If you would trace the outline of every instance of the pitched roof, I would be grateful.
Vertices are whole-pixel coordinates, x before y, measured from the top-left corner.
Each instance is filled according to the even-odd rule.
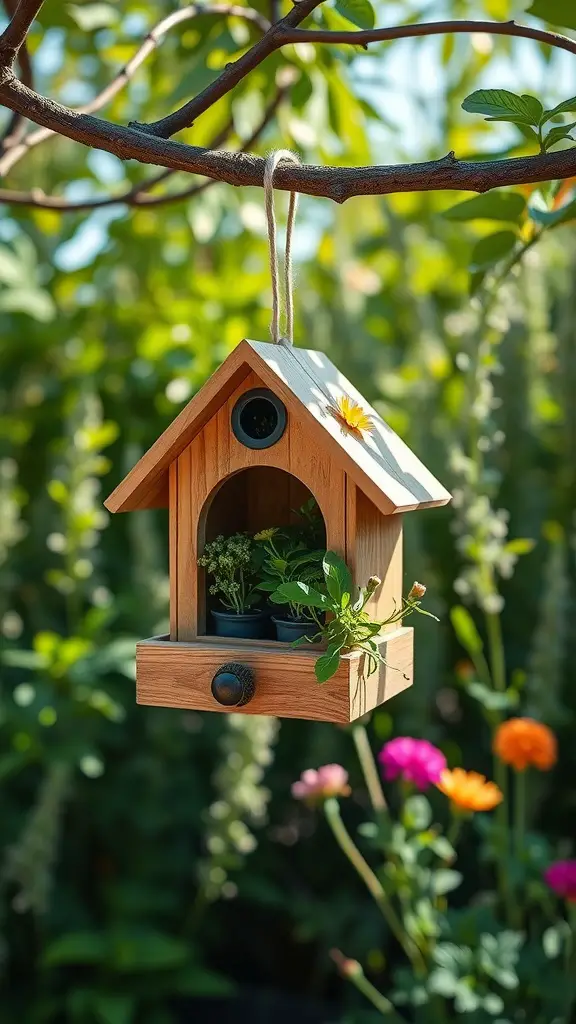
[[[322,352],[245,340],[239,344],[107,499],[105,505],[112,513],[167,505],[167,469],[250,372],[254,371],[264,383],[284,401],[288,409],[309,427],[311,442],[322,445],[384,514],[447,504],[452,496]],[[342,427],[332,411],[338,399],[346,396],[354,400],[370,418],[372,429],[356,435]]]

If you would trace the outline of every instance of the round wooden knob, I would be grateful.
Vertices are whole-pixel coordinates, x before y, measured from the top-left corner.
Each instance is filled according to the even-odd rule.
[[[216,701],[224,706],[237,707],[246,705],[252,698],[255,692],[254,674],[249,667],[241,663],[226,663],[219,668],[213,678],[211,686],[211,692]]]

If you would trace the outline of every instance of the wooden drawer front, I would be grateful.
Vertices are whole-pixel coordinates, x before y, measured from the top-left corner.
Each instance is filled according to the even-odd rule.
[[[382,638],[380,648],[387,663],[371,676],[365,677],[363,656],[357,652],[343,657],[337,673],[327,684],[319,685],[315,680],[314,665],[318,652],[289,650],[275,643],[202,641],[196,642],[173,642],[167,638],[157,637],[137,643],[137,700],[140,704],[200,710],[268,715],[346,723],[359,717],[409,686],[412,681],[412,629],[403,628]],[[218,669],[227,662],[239,662],[247,665],[254,671],[256,692],[249,704],[240,709],[221,706],[211,695],[211,682]]]

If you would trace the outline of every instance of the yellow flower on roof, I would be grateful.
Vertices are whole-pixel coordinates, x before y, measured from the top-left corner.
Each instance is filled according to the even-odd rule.
[[[330,411],[342,426],[347,429],[353,434],[360,437],[364,432],[369,433],[372,431],[373,427],[369,416],[360,405],[351,398],[345,395],[337,399],[335,406],[331,407]]]

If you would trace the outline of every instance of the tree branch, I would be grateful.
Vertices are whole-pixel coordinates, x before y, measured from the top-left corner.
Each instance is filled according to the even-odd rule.
[[[576,41],[560,34],[518,24],[514,20],[500,23],[489,21],[453,20],[428,23],[412,24],[367,30],[339,31],[295,29],[284,31],[281,45],[301,42],[335,44],[349,44],[366,46],[370,43],[441,34],[468,34],[481,33],[529,38],[576,54]]]
[[[365,47],[372,42],[438,34],[463,33],[469,34],[481,32],[499,35],[516,36],[534,39],[576,54],[576,42],[562,35],[517,24],[513,21],[506,22],[474,21],[447,21],[360,31],[341,32],[335,31],[297,29],[299,25],[323,0],[300,0],[290,13],[271,27],[259,42],[236,61],[226,67],[222,74],[193,99],[165,118],[147,125],[135,122],[130,125],[163,138],[168,138],[177,132],[192,125],[195,119],[231,90],[248,74],[273,52],[285,45],[300,42],[359,45]]]
[[[297,26],[322,0],[300,0],[289,14],[267,30],[262,38],[236,62],[228,66],[215,82],[179,110],[150,126],[120,126],[71,109],[39,95],[16,79],[12,68],[0,62],[0,98],[10,108],[47,129],[91,147],[105,150],[119,157],[202,175],[234,185],[263,185],[263,158],[240,153],[220,152],[171,141],[165,136],[190,124],[191,120],[230,90],[269,55],[287,41],[300,40],[355,42],[368,34],[364,32],[338,33],[297,30]],[[561,152],[504,160],[458,161],[452,152],[440,160],[405,165],[360,168],[342,167],[333,168],[280,164],[275,181],[277,188],[330,198],[340,203],[355,195],[451,189],[485,192],[494,187],[576,176],[576,147]],[[444,22],[425,25],[371,30],[368,41],[451,31],[490,31],[496,34],[523,35],[576,52],[576,42],[555,34],[506,23],[478,22]],[[26,7],[28,23],[32,9],[38,9],[39,3],[21,3],[8,29],[18,23],[18,13]],[[22,15],[12,37],[20,38],[25,20]],[[168,16],[181,18],[189,8]],[[105,98],[111,98],[109,86]]]
[[[25,133],[26,119],[19,114],[14,113],[8,124],[0,141],[0,156],[5,149],[14,145],[20,141]],[[19,78],[26,85],[33,87],[33,78],[32,67],[28,48],[25,41],[18,52]],[[19,0],[4,0],[4,6],[8,16],[13,17]]]
[[[198,4],[192,4],[173,12],[154,26],[136,50],[132,57],[114,78],[100,93],[87,103],[76,109],[78,113],[93,113],[99,111],[117,95],[133,77],[136,72],[171,29],[185,21],[200,16],[235,16],[253,23],[262,33],[266,33],[270,27],[268,20],[258,12],[250,8],[227,3],[217,3],[208,8]],[[42,128],[31,133],[17,145],[11,146],[0,159],[0,176],[6,175],[19,160],[32,148],[57,134],[57,129]]]
[[[286,32],[294,28],[303,21],[323,0],[298,0],[289,14],[272,26],[258,42],[238,59],[227,66],[219,77],[195,97],[176,111],[164,118],[151,124],[132,122],[130,126],[148,134],[167,139],[178,131],[191,126],[196,118],[229,92],[272,53],[283,45],[282,40]]]
[[[43,4],[44,0],[21,0],[8,25],[0,37],[0,63],[8,63],[12,67],[20,49],[24,43],[31,26]]]
[[[64,197],[47,195],[40,189],[33,189],[27,192],[5,189],[0,189],[0,202],[10,204],[51,210],[63,213],[85,211],[117,205],[126,205],[130,207],[157,206],[170,204],[195,197],[203,192],[209,187],[217,183],[217,179],[210,179],[177,192],[154,196],[148,194],[151,189],[173,175],[175,171],[169,169],[153,176],[117,196],[106,196],[80,201],[69,201]],[[278,88],[275,96],[266,109],[261,121],[252,134],[243,144],[239,152],[243,152],[255,145],[266,128],[273,119],[277,109],[285,96],[290,82],[286,80]],[[233,130],[234,126],[232,122],[213,140],[212,148],[222,144]]]
[[[499,186],[514,185],[576,176],[576,147],[565,151],[504,160],[458,161],[452,152],[440,160],[396,166],[379,166],[362,168],[301,166],[281,162],[275,176],[275,188],[329,198],[340,203],[356,195],[381,195],[409,191],[460,190],[483,192]],[[263,186],[264,159],[252,155],[209,150],[154,136],[129,127],[119,126],[90,115],[80,114],[37,94],[11,76],[0,85],[0,97],[6,105],[64,136],[91,147],[105,150],[119,157],[202,175],[237,186],[248,185]]]

